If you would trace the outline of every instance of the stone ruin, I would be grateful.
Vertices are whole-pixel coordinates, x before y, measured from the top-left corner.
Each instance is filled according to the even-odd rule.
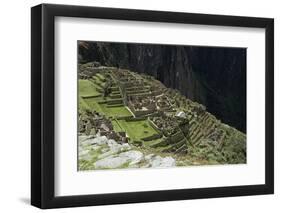
[[[79,117],[79,133],[83,133],[87,135],[91,135],[95,136],[96,135],[105,136],[109,139],[112,139],[120,143],[127,143],[128,139],[125,132],[118,132],[114,131],[113,126],[111,121],[104,116],[102,116],[97,112],[93,111],[89,112],[89,111],[84,114],[80,114]]]
[[[104,67],[96,62],[80,65],[79,72],[79,78],[88,79],[97,85],[104,97],[110,97],[108,104],[124,106],[128,107],[133,114],[134,119],[147,119],[152,127],[157,130],[159,140],[151,145],[152,148],[157,148],[164,152],[187,153],[189,148],[198,146],[206,141],[210,141],[215,146],[221,147],[235,137],[237,130],[233,128],[228,128],[217,119],[213,115],[206,111],[206,107],[201,104],[192,101],[188,99],[175,90],[167,88],[160,82],[156,80],[151,76],[137,74],[128,70],[112,67]],[[96,113],[92,112],[84,117],[79,118],[79,131],[86,134],[97,133],[104,135],[117,141],[122,141],[127,142],[131,139],[127,138],[125,132],[114,132],[110,119],[99,115]]]

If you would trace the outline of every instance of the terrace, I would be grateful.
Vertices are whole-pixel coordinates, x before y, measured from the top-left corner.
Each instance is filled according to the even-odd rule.
[[[82,132],[87,130],[88,133],[95,128],[95,132],[99,132],[106,135],[110,138],[114,137],[125,142],[124,137],[120,139],[118,135],[126,135],[126,142],[135,142],[164,151],[179,153],[186,153],[188,144],[193,146],[199,144],[204,140],[209,140],[220,145],[227,135],[221,124],[216,118],[206,111],[205,107],[182,96],[178,91],[167,88],[160,82],[149,76],[136,74],[127,70],[123,69],[100,67],[89,67],[85,66],[83,71],[79,77],[84,78],[79,80],[79,112],[93,110],[105,119],[111,124],[98,125],[81,120],[83,125]],[[183,115],[179,117],[179,111]]]

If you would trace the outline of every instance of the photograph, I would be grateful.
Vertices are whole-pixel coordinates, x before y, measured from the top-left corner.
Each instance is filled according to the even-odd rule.
[[[247,164],[246,101],[247,48],[241,47],[196,46],[167,44],[129,43],[77,40],[77,91],[78,141],[77,150],[77,171],[86,171],[112,169],[163,168],[187,166],[224,165]]]
[[[254,12],[254,6],[241,1],[241,5],[251,9],[247,13],[223,12],[212,4],[203,4],[207,9],[200,11],[182,7],[178,10],[172,7],[161,8],[162,3],[152,7],[153,1],[145,9],[110,5],[70,5],[45,3],[32,6],[30,14],[31,19],[31,61],[23,60],[31,63],[30,75],[23,75],[30,78],[30,118],[31,122],[30,169],[24,171],[30,171],[30,201],[31,205],[43,209],[122,204],[153,202],[157,205],[164,201],[204,199],[212,198],[212,203],[216,198],[236,197],[233,201],[244,205],[233,205],[225,202],[232,202],[230,198],[224,201],[222,206],[214,202],[214,210],[219,206],[223,211],[230,206],[236,206],[232,210],[236,212],[241,211],[250,210],[254,206],[259,210],[274,206],[265,204],[249,196],[274,194],[274,122],[274,86],[274,19],[272,10],[265,16]],[[10,43],[6,42],[12,54],[5,54],[14,60],[13,54],[18,48],[10,48]],[[211,210],[211,205],[202,205],[204,212]],[[20,46],[27,42],[15,42]],[[230,8],[228,2],[224,8]],[[194,210],[198,210],[197,201]],[[192,207],[193,200],[188,205]],[[174,211],[175,206],[168,211]]]

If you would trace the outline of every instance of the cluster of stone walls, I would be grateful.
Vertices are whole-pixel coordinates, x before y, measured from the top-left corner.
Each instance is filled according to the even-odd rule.
[[[183,96],[176,90],[166,88],[159,82],[152,77],[137,76],[129,71],[115,68],[91,68],[94,70],[91,74],[90,69],[86,67],[87,72],[90,72],[90,76],[89,80],[93,81],[102,94],[106,83],[111,82],[106,85],[110,88],[108,98],[98,101],[99,104],[105,104],[109,107],[122,106],[127,106],[134,115],[130,116],[115,116],[116,119],[121,119],[127,121],[148,120],[150,125],[159,133],[146,137],[141,138],[135,142],[140,145],[150,141],[154,141],[151,146],[163,152],[183,153],[187,153],[189,149],[200,146],[207,141],[211,142],[216,147],[222,148],[224,144],[231,140],[235,140],[237,129],[226,127],[213,115],[206,111],[206,107],[198,103],[192,101]],[[137,110],[131,102],[129,96],[136,97],[141,97],[158,99],[163,98],[163,103],[167,102],[168,107],[164,104],[162,108],[153,108],[145,110]],[[158,117],[164,120],[159,123],[165,125],[161,128],[153,121],[153,117]],[[177,117],[175,112],[183,112],[186,117]],[[241,144],[245,138],[241,136]],[[100,72],[103,72],[103,78],[100,73]],[[91,76],[94,72],[94,76]]]

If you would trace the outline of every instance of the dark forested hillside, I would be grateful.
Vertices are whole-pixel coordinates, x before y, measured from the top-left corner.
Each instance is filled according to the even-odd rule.
[[[92,42],[80,42],[78,46],[79,50],[79,62],[84,63],[92,61],[97,61],[106,66],[114,66],[122,68],[127,68],[136,72],[149,74],[153,76],[169,87],[177,89],[183,94],[191,100],[196,101],[205,105],[208,111],[224,122],[246,133],[246,48],[226,48],[208,47],[186,46],[164,45],[142,44],[116,43]]]

